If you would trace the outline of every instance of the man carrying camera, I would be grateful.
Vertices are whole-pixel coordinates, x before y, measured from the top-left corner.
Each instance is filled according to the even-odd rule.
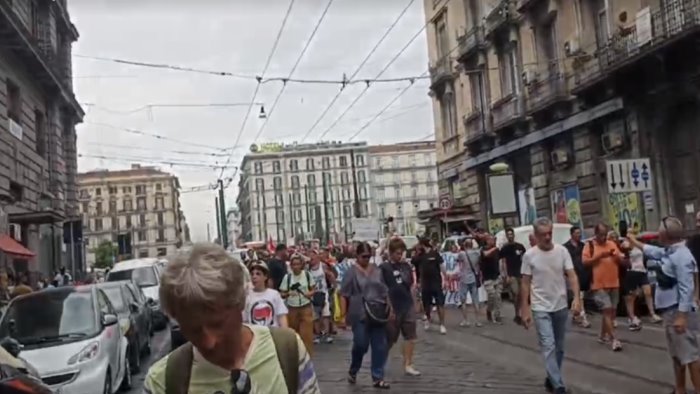
[[[700,392],[700,348],[698,341],[700,326],[695,298],[695,286],[697,274],[697,264],[683,238],[683,226],[680,220],[674,217],[664,217],[659,228],[659,240],[664,247],[658,247],[641,243],[632,234],[628,235],[629,242],[634,246],[640,248],[649,259],[647,268],[656,272],[657,278],[657,288],[655,296],[655,302],[659,315],[663,318],[668,346],[668,350],[673,360],[675,379],[675,394],[685,394],[685,370],[687,365],[696,392]]]

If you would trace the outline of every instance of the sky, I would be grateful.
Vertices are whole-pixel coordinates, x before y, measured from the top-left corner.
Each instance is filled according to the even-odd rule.
[[[428,62],[423,0],[333,0],[310,43],[309,39],[330,0],[97,0],[70,0],[69,13],[81,36],[73,48],[74,92],[86,111],[85,122],[78,126],[79,171],[127,169],[132,163],[153,165],[178,176],[183,190],[181,201],[194,241],[206,240],[208,222],[215,229],[215,191],[189,192],[190,188],[212,184],[220,177],[230,179],[252,143],[305,141],[346,141],[359,132],[353,140],[377,144],[429,139],[434,132],[427,79],[417,79],[392,82],[358,83],[342,87],[343,77],[350,78],[393,23],[398,21],[378,48],[356,74],[355,80],[375,79],[384,68],[381,78],[426,77]],[[208,71],[212,73],[130,65],[113,59]],[[235,205],[237,179],[224,191],[227,209]],[[273,78],[288,78],[298,60],[292,79],[330,81],[334,83],[286,82]],[[379,117],[372,120],[407,87],[411,86]],[[322,113],[338,93],[338,99],[322,118]],[[258,117],[263,106],[268,119]],[[291,5],[283,31],[279,31]],[[355,99],[355,105],[340,118]],[[308,49],[299,57],[308,41]]]

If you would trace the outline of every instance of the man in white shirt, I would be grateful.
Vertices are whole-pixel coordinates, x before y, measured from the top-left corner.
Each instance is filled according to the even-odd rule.
[[[267,288],[269,273],[268,265],[262,261],[252,262],[250,269],[250,275],[253,287],[248,289],[245,308],[243,312],[243,321],[250,324],[271,327],[288,327],[287,316],[288,310],[279,292],[273,289]]]
[[[564,277],[568,278],[569,286],[574,296],[571,308],[576,315],[581,309],[579,285],[570,254],[562,245],[554,244],[552,240],[553,224],[549,218],[538,218],[533,225],[536,244],[523,255],[522,268],[521,312],[524,327],[528,329],[534,322],[547,374],[545,385],[548,392],[562,394],[567,393],[561,374],[564,355],[564,345],[568,319],[567,300],[567,286]],[[527,304],[531,297],[531,305]]]

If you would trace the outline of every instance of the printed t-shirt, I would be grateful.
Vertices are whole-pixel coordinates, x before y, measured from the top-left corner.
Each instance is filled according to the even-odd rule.
[[[261,292],[249,290],[246,301],[246,306],[243,315],[244,322],[254,325],[279,327],[279,316],[288,314],[288,310],[280,294],[275,290],[271,289],[267,289]]]
[[[295,275],[292,273],[285,275],[280,287],[281,292],[285,291],[289,292],[286,302],[288,307],[304,307],[312,302],[304,295],[292,289],[296,283],[300,283],[299,291],[305,293],[311,289],[313,285],[313,279],[308,271],[302,270],[299,275]]]

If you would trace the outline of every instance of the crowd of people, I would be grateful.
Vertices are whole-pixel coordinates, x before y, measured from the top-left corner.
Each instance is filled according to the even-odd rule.
[[[414,250],[408,251],[402,239],[396,235],[378,248],[368,242],[356,242],[342,249],[277,246],[273,255],[250,254],[243,264],[229,264],[235,259],[215,245],[197,245],[188,253],[171,259],[162,278],[161,301],[167,313],[181,324],[182,333],[190,342],[153,366],[146,381],[146,393],[178,392],[165,389],[175,387],[166,371],[184,360],[201,361],[180,384],[197,393],[256,387],[252,392],[284,392],[315,393],[320,391],[311,361],[315,346],[331,345],[338,329],[352,330],[352,343],[347,381],[355,385],[364,356],[370,352],[370,373],[374,388],[389,389],[384,370],[390,349],[403,337],[403,370],[410,377],[422,374],[414,366],[418,321],[422,317],[425,330],[446,334],[445,295],[446,278],[457,279],[462,316],[461,327],[505,324],[501,301],[504,294],[514,303],[514,323],[536,331],[546,370],[545,389],[556,394],[568,393],[562,375],[565,338],[570,319],[582,328],[592,327],[586,301],[591,299],[602,316],[598,341],[614,351],[622,351],[622,344],[616,334],[618,303],[625,304],[630,331],[642,329],[641,314],[648,312],[650,324],[664,324],[676,375],[675,394],[685,394],[685,374],[687,370],[696,389],[700,391],[700,350],[697,339],[700,327],[697,317],[697,272],[695,260],[683,237],[683,226],[678,218],[664,218],[658,231],[658,247],[640,242],[635,231],[616,235],[604,224],[596,225],[594,238],[583,242],[580,227],[571,227],[570,240],[561,246],[552,241],[553,225],[547,217],[535,220],[528,246],[516,242],[514,229],[506,229],[506,243],[497,247],[494,235],[475,230],[448,254],[441,253],[433,242],[424,238]],[[447,272],[444,258],[455,258],[457,269]],[[649,311],[639,311],[635,300],[642,295]],[[480,300],[480,288],[485,289],[486,300]],[[288,348],[273,357],[275,349]],[[481,309],[482,301],[486,303],[485,314]]]

